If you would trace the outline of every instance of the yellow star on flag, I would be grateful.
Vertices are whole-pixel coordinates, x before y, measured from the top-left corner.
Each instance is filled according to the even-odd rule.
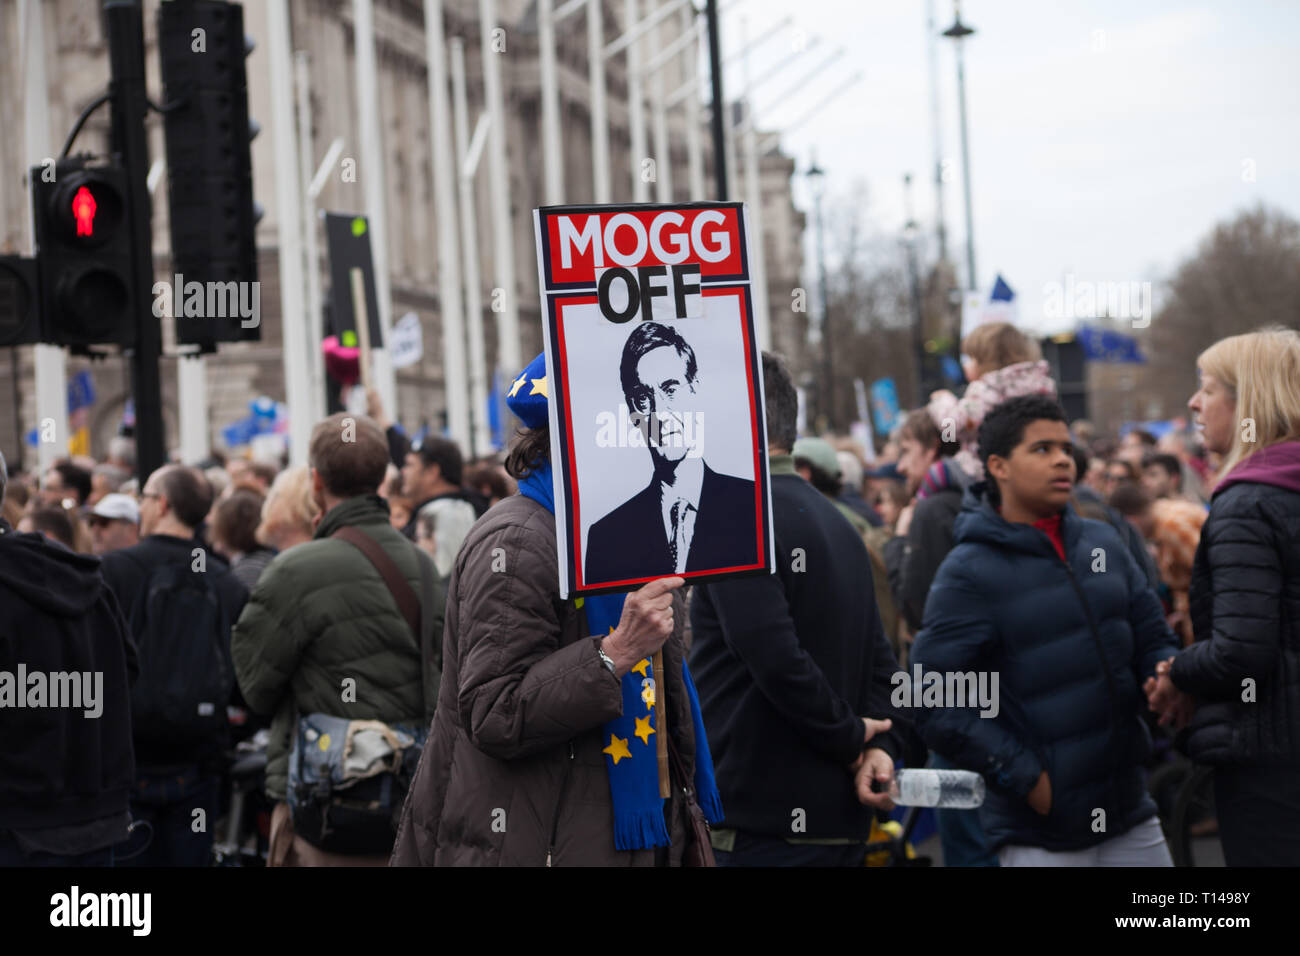
[[[643,678],[648,677],[648,666],[652,663],[648,658],[642,660],[632,668],[632,671],[640,674]]]
[[[649,746],[649,736],[656,732],[650,725],[650,716],[635,718],[635,727],[634,734],[642,739],[645,745]]]
[[[623,758],[631,758],[631,754],[628,748],[628,740],[624,738],[620,738],[611,733],[611,741],[610,745],[602,750],[602,752],[611,756],[615,765]]]
[[[507,397],[514,397],[518,391],[526,382],[526,376],[522,376],[513,382],[511,389],[507,392]]]
[[[527,394],[531,395],[540,394],[549,398],[547,380],[547,376],[542,376],[544,377],[532,379],[532,386],[531,391]]]
[[[655,705],[655,691],[653,681],[651,681],[644,687],[641,696],[649,711],[653,709]]]

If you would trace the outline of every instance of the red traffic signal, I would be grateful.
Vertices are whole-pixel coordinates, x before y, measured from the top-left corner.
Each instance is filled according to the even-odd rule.
[[[107,175],[108,171],[90,169],[67,174],[66,180],[60,178],[50,196],[48,211],[52,228],[50,238],[77,246],[97,246],[114,237],[122,226],[125,196],[118,177]]]
[[[78,190],[72,201],[72,210],[76,223],[76,236],[94,237],[93,229],[94,217],[97,205],[92,193],[84,184]]]
[[[86,166],[82,160],[63,160],[57,165],[53,181],[47,181],[42,166],[32,170],[41,305],[44,316],[44,332],[49,341],[76,349],[103,344],[134,345],[136,328],[132,291],[132,260],[125,173],[119,166]]]

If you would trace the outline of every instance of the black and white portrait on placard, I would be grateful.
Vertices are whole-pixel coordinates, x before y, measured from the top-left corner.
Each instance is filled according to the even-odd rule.
[[[639,323],[625,342],[619,367],[621,389],[632,422],[643,438],[652,469],[650,481],[641,491],[595,522],[587,535],[585,580],[589,583],[644,577],[650,568],[665,574],[750,565],[756,561],[756,536],[736,533],[755,524],[755,481],[715,471],[705,457],[704,412],[698,403],[701,370],[694,350],[674,327],[653,322]],[[630,540],[640,543],[634,550],[628,547]]]

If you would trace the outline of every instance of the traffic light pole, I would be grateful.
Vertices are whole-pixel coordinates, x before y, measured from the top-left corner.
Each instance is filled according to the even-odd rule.
[[[131,357],[132,389],[134,400],[137,473],[142,487],[149,474],[166,462],[165,440],[163,424],[160,367],[162,337],[160,320],[149,306],[152,301],[153,268],[149,194],[146,181],[149,165],[145,121],[148,106],[145,76],[142,9],[138,0],[106,0],[103,6],[108,40],[110,67],[110,94],[113,149],[126,171],[130,229],[134,254],[133,297],[137,310],[137,344]]]
[[[729,188],[726,156],[727,146],[727,135],[724,124],[725,102],[723,91],[722,64],[719,30],[718,0],[706,0],[705,12],[708,32],[712,102],[711,128],[713,136],[715,184],[718,201],[729,200]],[[700,200],[704,197],[692,197]]]

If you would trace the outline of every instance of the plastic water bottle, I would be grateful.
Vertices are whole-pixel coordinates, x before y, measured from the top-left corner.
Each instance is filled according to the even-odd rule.
[[[896,805],[956,809],[978,808],[985,800],[985,784],[981,775],[972,771],[927,769],[898,769],[890,786],[890,797]]]

